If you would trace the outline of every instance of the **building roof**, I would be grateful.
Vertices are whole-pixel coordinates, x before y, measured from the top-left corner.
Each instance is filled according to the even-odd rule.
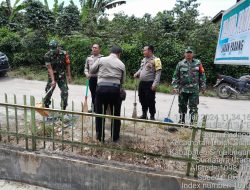
[[[211,20],[213,23],[217,23],[221,21],[223,14],[225,11],[223,10],[221,10],[218,14],[214,16]]]

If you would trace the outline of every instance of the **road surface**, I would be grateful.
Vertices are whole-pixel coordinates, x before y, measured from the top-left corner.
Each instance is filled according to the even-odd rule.
[[[230,99],[226,100],[213,97],[200,97],[199,111],[199,115],[207,114],[210,122],[209,127],[215,127],[215,122],[218,128],[227,128],[226,122],[231,118],[231,124],[229,128],[239,129],[240,123],[243,119],[243,124],[244,130],[248,130],[250,127],[250,100],[240,100]],[[23,95],[31,96],[31,95],[35,97],[37,102],[41,101],[41,100],[45,93],[44,91],[46,82],[42,81],[34,81],[14,78],[4,77],[0,77],[0,102],[4,102],[4,94],[6,93],[8,96],[8,101],[13,103],[13,95],[16,94],[18,104],[23,104]],[[156,116],[159,120],[163,120],[168,114],[169,109],[174,96],[169,94],[157,93],[156,98],[156,106],[157,112]],[[81,101],[83,101],[86,87],[82,85],[69,85],[69,105],[67,109],[71,109],[71,104],[74,100],[75,110],[81,111]],[[131,117],[133,108],[134,98],[134,91],[127,90],[127,96],[126,100],[122,103],[122,116],[125,109],[125,116]],[[173,121],[178,121],[178,99],[176,96],[173,106],[170,117]],[[54,91],[53,97],[55,100],[55,104],[58,109],[60,106],[60,91],[58,87]],[[142,114],[141,113],[141,107],[137,96],[137,105],[138,115]],[[91,98],[89,96],[88,101],[88,105],[90,105]],[[216,117],[218,116],[219,119],[216,123]]]

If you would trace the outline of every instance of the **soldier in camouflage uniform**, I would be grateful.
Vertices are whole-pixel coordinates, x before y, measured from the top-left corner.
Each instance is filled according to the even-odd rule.
[[[47,52],[44,57],[46,66],[47,66],[48,72],[48,81],[45,89],[46,93],[52,88],[52,89],[46,97],[44,101],[45,107],[47,107],[48,108],[51,103],[51,97],[55,88],[57,83],[61,91],[61,107],[64,111],[65,110],[68,104],[68,91],[67,78],[69,83],[71,81],[70,60],[67,52],[60,49],[56,40],[50,40],[49,45],[50,51]]]
[[[156,90],[159,84],[162,68],[161,60],[158,58],[154,56],[154,47],[151,45],[147,46],[145,46],[143,50],[144,58],[141,63],[140,68],[134,75],[135,78],[139,78],[140,80],[138,93],[140,102],[142,106],[142,116],[138,117],[141,119],[147,119],[147,113],[149,109],[150,115],[150,120],[155,120],[155,115],[156,111],[155,104],[155,98]]]
[[[174,88],[174,92],[179,93],[179,107],[180,119],[179,123],[185,123],[185,115],[187,112],[187,105],[189,105],[190,114],[191,120],[191,124],[193,123],[194,119],[194,117],[198,114],[199,94],[200,91],[205,92],[206,84],[206,78],[205,74],[204,69],[201,62],[197,59],[193,59],[193,51],[189,46],[185,51],[185,59],[178,63],[175,70],[173,77],[172,84]]]

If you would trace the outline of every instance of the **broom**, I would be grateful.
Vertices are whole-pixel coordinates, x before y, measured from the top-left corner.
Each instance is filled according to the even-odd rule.
[[[82,109],[83,112],[88,112],[88,106],[87,101],[88,95],[89,81],[88,79],[86,82],[86,92],[84,102]]]
[[[172,119],[170,119],[170,116],[172,108],[175,98],[176,94],[175,93],[170,107],[170,108],[167,118],[164,118],[164,122],[170,123],[174,123]],[[179,130],[174,127],[168,127],[164,130],[166,130],[171,133],[177,132]]]
[[[135,79],[136,80],[135,87],[135,101],[133,105],[134,105],[132,116],[132,118],[137,118],[137,105],[136,98],[137,84],[137,80]]]
[[[164,122],[173,123],[174,123],[172,119],[170,119],[171,112],[172,108],[175,98],[176,94],[175,93],[170,107],[170,108],[167,118],[164,118]]]

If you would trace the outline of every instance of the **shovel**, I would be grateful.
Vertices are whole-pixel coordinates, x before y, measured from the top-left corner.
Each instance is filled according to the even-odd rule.
[[[135,101],[133,105],[134,105],[132,116],[132,118],[137,118],[137,106],[136,97],[137,85],[137,81],[136,79],[135,90]]]
[[[89,84],[89,80],[87,80],[86,83],[86,92],[83,106],[82,111],[84,112],[88,112],[88,106],[87,102],[88,94]]]
[[[49,116],[49,112],[41,109],[36,109],[36,110],[40,115],[44,117],[48,117]],[[37,102],[35,107],[40,108],[44,108],[44,107],[42,102],[38,102],[38,104]],[[45,95],[46,96],[42,99],[46,99],[48,95],[54,88],[55,87],[51,87]]]

